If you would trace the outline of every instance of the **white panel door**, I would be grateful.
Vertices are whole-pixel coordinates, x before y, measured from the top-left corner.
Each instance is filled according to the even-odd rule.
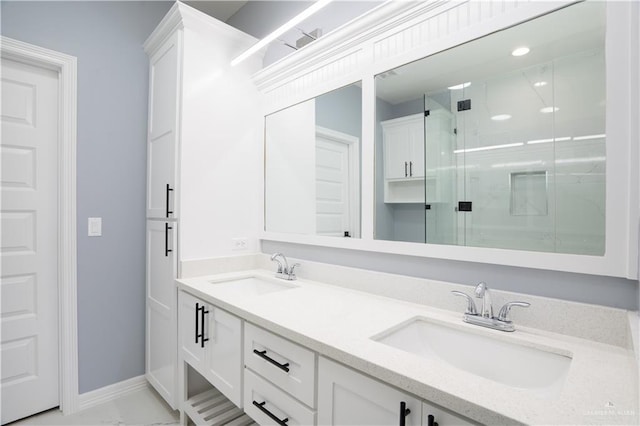
[[[149,220],[147,224],[147,269],[146,326],[146,378],[174,409],[177,408],[176,402],[177,394],[177,290],[175,286],[175,280],[177,276],[176,244],[177,226],[175,222]]]
[[[399,391],[389,386],[320,356],[318,371],[318,425],[398,425],[401,414],[401,408],[405,407],[404,418],[406,426],[421,426],[422,403],[414,397]]]
[[[57,244],[58,207],[57,203],[58,77],[56,72],[2,59],[2,137],[1,152],[2,164],[1,181],[2,197],[1,226],[1,320],[2,424],[6,423],[59,405],[58,382],[58,272]]]
[[[177,31],[167,41],[150,59],[150,82],[148,136],[148,160],[147,171],[148,175],[147,202],[147,218],[178,218],[176,198],[176,171],[179,125],[179,95],[181,44],[181,32]]]
[[[318,136],[316,140],[316,231],[317,235],[345,237],[345,232],[352,236],[351,219],[349,169],[349,148],[347,144],[342,143]]]
[[[215,306],[209,305],[205,318],[207,318],[205,333],[206,361],[204,376],[233,403],[242,409],[242,372],[243,368],[242,355],[242,323],[240,319]]]

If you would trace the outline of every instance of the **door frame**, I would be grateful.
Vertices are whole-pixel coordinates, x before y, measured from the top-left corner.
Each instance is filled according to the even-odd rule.
[[[59,100],[58,125],[58,290],[59,394],[60,408],[65,415],[79,411],[77,320],[77,254],[76,215],[76,151],[77,129],[77,58],[72,56],[2,36],[0,36],[0,51],[3,58],[30,65],[55,71],[58,75]]]
[[[351,237],[356,238],[360,238],[361,232],[360,203],[360,140],[358,137],[320,126],[315,126],[315,141],[319,137],[347,145],[349,156],[349,186],[350,210],[350,226],[353,231]]]

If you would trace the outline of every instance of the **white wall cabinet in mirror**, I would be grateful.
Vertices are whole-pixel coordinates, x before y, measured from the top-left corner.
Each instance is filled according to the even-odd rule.
[[[285,98],[293,103],[344,85],[346,76],[362,81],[361,188],[361,239],[326,239],[311,231],[294,233],[269,227],[271,184],[267,179],[265,239],[295,243],[621,277],[637,279],[638,263],[639,172],[638,125],[638,60],[632,53],[640,49],[637,33],[640,19],[639,4],[631,2],[501,2],[498,8],[495,2],[389,2],[259,74],[254,78],[265,97],[266,113],[282,109]],[[416,159],[411,152],[421,152],[414,141],[422,136],[422,158]],[[512,56],[513,49],[525,46],[530,50],[526,55]],[[397,123],[413,123],[395,133],[390,129]],[[292,70],[281,78],[276,77],[286,69]]]
[[[268,115],[265,119],[265,230],[271,232],[340,237],[360,237],[360,173],[362,114],[362,92],[359,84],[353,84],[300,103]]]

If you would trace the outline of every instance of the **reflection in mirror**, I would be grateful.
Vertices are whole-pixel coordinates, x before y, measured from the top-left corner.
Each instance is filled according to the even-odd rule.
[[[362,92],[359,82],[336,90],[268,115],[265,119],[265,231],[275,232],[358,238],[360,234],[360,146],[362,123]]]
[[[578,4],[376,76],[376,239],[579,254],[603,255],[605,240],[605,123],[606,101],[604,40],[605,30],[605,2]]]

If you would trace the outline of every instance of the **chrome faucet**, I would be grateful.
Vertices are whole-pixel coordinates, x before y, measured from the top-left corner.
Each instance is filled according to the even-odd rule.
[[[513,306],[524,307],[528,307],[531,305],[527,302],[508,302],[501,308],[497,317],[493,317],[493,312],[492,301],[489,289],[485,283],[481,282],[476,287],[474,291],[475,296],[482,299],[482,307],[480,312],[478,312],[473,298],[465,293],[457,291],[451,291],[455,295],[467,298],[467,308],[463,316],[464,321],[471,324],[478,325],[503,331],[511,332],[515,330],[514,324],[508,317],[510,310]]]
[[[482,299],[482,306],[480,315],[485,318],[493,318],[493,311],[491,295],[487,286],[485,282],[480,282],[476,287],[474,293],[476,297]]]
[[[271,261],[277,262],[278,266],[275,276],[282,279],[289,280],[296,280],[295,269],[301,264],[296,263],[290,267],[286,258],[283,253],[274,253],[271,257]],[[282,262],[278,259],[281,258]]]

